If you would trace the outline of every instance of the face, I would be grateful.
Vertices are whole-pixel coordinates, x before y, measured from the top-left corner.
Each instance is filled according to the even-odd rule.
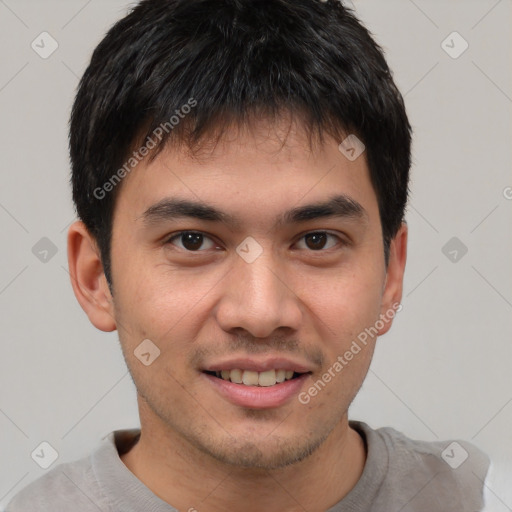
[[[247,467],[278,468],[298,461],[315,451],[343,419],[366,374],[376,339],[367,336],[366,343],[357,342],[359,334],[372,327],[399,297],[387,274],[377,200],[370,179],[364,154],[352,162],[338,150],[338,142],[332,139],[310,151],[303,133],[294,127],[283,146],[284,130],[261,123],[250,132],[227,134],[211,153],[196,158],[169,147],[151,163],[142,162],[122,183],[114,214],[112,246],[113,314],[127,363],[139,393],[142,425],[153,424],[222,462]],[[211,209],[198,216],[199,209],[176,208],[176,200],[198,203]],[[331,209],[303,209],[307,206],[330,202]],[[390,266],[395,265],[392,249]]]

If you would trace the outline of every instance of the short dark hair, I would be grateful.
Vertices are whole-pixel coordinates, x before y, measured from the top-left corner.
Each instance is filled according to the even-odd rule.
[[[244,126],[262,115],[274,121],[286,114],[298,117],[311,142],[314,134],[321,143],[325,132],[340,141],[349,134],[355,134],[365,145],[371,181],[377,195],[387,264],[390,243],[402,223],[407,200],[410,162],[411,131],[402,97],[395,84],[380,47],[350,9],[337,0],[143,0],[111,28],[95,50],[79,85],[70,120],[70,145],[73,197],[78,215],[98,244],[107,281],[112,288],[110,251],[114,205],[120,186],[114,186],[130,170],[126,165],[137,145],[153,143],[150,158],[156,156],[166,143],[184,144],[192,151],[205,141],[220,136],[228,125]],[[172,116],[185,112],[184,105],[195,105],[175,124],[169,122]],[[166,123],[172,126],[157,137],[152,134]]]

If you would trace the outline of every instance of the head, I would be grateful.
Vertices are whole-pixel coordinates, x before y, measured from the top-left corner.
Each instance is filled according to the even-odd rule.
[[[74,292],[93,324],[104,331],[118,330],[124,355],[138,391],[142,423],[180,436],[201,451],[223,462],[245,466],[279,467],[307,457],[323,442],[345,414],[366,375],[377,336],[388,330],[401,296],[407,237],[403,217],[407,199],[411,136],[403,103],[381,51],[366,29],[340,1],[298,0],[144,0],[112,28],[97,47],[79,86],[70,122],[73,197],[80,220],[70,228],[68,253]],[[310,400],[291,398],[273,406],[237,405],[221,393],[210,374],[232,360],[301,367],[303,393],[328,372],[332,378]],[[381,321],[339,372],[333,367],[359,337]]]

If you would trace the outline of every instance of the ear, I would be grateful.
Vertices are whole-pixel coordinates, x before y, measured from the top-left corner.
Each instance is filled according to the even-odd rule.
[[[400,228],[390,244],[389,253],[389,259],[384,287],[380,314],[384,325],[382,329],[379,329],[378,336],[383,335],[389,330],[392,324],[392,320],[397,311],[401,309],[400,301],[401,301],[403,289],[403,278],[406,264],[408,231],[406,223],[402,223]]]
[[[103,331],[108,332],[115,330],[116,326],[114,315],[113,300],[105,277],[98,247],[95,241],[82,221],[75,221],[68,230],[68,262],[71,282],[75,296],[91,322],[95,327]]]

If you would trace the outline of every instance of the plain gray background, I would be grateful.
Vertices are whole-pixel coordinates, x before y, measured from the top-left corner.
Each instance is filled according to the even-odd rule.
[[[493,471],[488,483],[489,511],[512,511],[512,291],[512,199],[511,148],[512,66],[512,0],[437,1],[417,0],[354,0],[356,11],[381,44],[403,94],[414,131],[414,162],[407,219],[411,233],[402,309],[390,333],[381,338],[368,376],[350,411],[351,418],[365,421],[373,427],[390,425],[414,438],[430,440],[469,439],[492,457]],[[44,473],[30,455],[45,440],[59,453],[54,465],[86,455],[96,446],[100,438],[115,429],[139,426],[134,387],[124,364],[116,334],[97,331],[89,322],[73,295],[67,270],[66,231],[74,216],[68,179],[67,124],[76,86],[93,50],[111,24],[123,16],[130,4],[124,0],[55,1],[0,0],[0,124],[1,156],[0,223],[2,231],[2,264],[0,268],[0,306],[2,325],[2,355],[0,362],[0,508],[21,488]],[[59,43],[55,52],[44,59],[30,46],[45,30]],[[45,39],[45,52],[51,48],[49,39]]]

